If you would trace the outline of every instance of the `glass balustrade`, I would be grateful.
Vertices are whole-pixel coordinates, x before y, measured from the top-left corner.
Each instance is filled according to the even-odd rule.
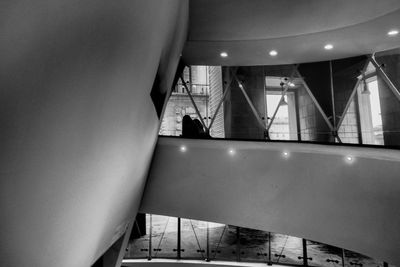
[[[134,229],[124,259],[150,259],[157,258],[210,261],[232,261],[253,262],[294,266],[353,267],[395,267],[380,261],[351,251],[325,244],[292,236],[223,224],[182,218],[145,214],[145,221],[135,222]],[[146,229],[143,233],[139,229]]]
[[[193,259],[207,259],[206,249],[207,251],[207,227],[208,223],[203,221],[194,220],[186,219],[181,219],[181,245],[182,249],[181,256],[182,258]]]
[[[169,136],[182,136],[185,114],[196,122],[195,128],[205,133],[195,138],[225,138],[229,139],[285,141],[370,145],[392,147],[400,147],[400,76],[398,70],[400,59],[400,48],[377,53],[373,56],[361,56],[330,61],[292,65],[266,66],[239,66],[233,67],[211,66],[192,66],[185,68],[182,78],[173,90],[166,108],[159,134]]]

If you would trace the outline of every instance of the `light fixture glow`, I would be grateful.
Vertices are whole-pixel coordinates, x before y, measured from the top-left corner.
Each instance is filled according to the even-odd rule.
[[[277,56],[278,54],[279,53],[275,50],[271,50],[269,53],[270,56]]]
[[[185,152],[187,150],[186,146],[181,146],[180,149],[181,152]]]
[[[223,59],[224,58],[228,57],[228,56],[227,52],[221,52],[220,55]]]
[[[324,47],[325,50],[329,50],[333,49],[333,45],[331,44],[326,44]]]
[[[288,156],[289,158],[289,152],[285,151],[282,153],[283,157],[287,158]]]
[[[346,156],[346,159],[348,162],[352,162],[353,161],[353,157],[351,156]]]
[[[231,150],[230,148],[228,152],[231,156],[235,155],[236,151],[235,150],[231,148]]]
[[[394,36],[398,34],[400,32],[397,30],[390,30],[387,34],[390,36]]]

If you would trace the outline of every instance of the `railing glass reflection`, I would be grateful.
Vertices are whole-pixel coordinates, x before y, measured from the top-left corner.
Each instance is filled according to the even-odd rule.
[[[397,67],[400,61],[400,48],[374,54],[323,62],[292,65],[240,67],[196,66],[187,67],[169,99],[159,134],[177,136],[182,135],[182,117],[187,115],[202,122],[199,128],[206,133],[205,137],[254,140],[287,140],[326,143],[358,144],[400,147],[400,77]]]
[[[178,219],[174,217],[163,216],[157,215],[152,215],[152,229],[151,233],[152,251],[152,258],[175,258],[177,254],[177,225]]]
[[[191,259],[191,258],[198,259],[206,259],[207,241],[207,222],[187,219],[181,219],[181,244],[182,250],[181,257]]]
[[[303,264],[302,255],[303,257],[302,239],[300,238],[279,234],[273,234],[271,238],[271,252],[272,262],[279,264],[302,265]]]
[[[216,223],[187,219],[147,214],[144,221],[136,221],[134,227],[125,257],[127,259],[147,259],[158,258],[191,259],[210,261],[230,261],[259,262],[269,264],[275,264],[297,266],[352,267],[389,267],[389,265],[360,254],[325,244],[286,235]]]
[[[240,228],[240,259],[243,261],[247,261],[252,262],[250,261],[261,262],[269,262],[269,232],[245,228]]]
[[[308,264],[311,266],[318,266],[343,267],[343,250],[339,248],[316,242],[307,240],[306,245],[307,243],[307,248]]]

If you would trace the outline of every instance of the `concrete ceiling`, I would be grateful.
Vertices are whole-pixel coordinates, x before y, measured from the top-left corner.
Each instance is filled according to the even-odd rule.
[[[190,3],[190,16],[189,37],[182,55],[188,64],[197,65],[268,65],[297,63],[329,60],[371,53],[400,47],[400,36],[388,37],[387,32],[393,29],[400,29],[400,0],[355,0],[351,1],[341,0],[332,1],[326,0],[311,0],[305,1],[287,0],[193,0]],[[269,50],[278,50],[278,56],[274,57],[269,56]],[[329,51],[324,50],[324,45],[329,43],[335,47]],[[223,51],[227,52],[229,56],[222,59],[219,54]]]

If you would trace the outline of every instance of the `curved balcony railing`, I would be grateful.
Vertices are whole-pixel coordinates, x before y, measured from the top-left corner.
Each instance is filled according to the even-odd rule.
[[[322,62],[293,65],[241,67],[195,66],[188,68],[173,92],[178,92],[179,98],[172,96],[167,105],[159,135],[174,136],[186,135],[182,131],[183,116],[188,115],[201,123],[202,131],[208,133],[210,137],[219,138],[255,140],[284,140],[347,144],[374,145],[388,147],[400,147],[400,78],[398,70],[400,65],[400,48],[358,57]],[[209,75],[203,79],[194,77],[206,71]],[[201,84],[191,83],[191,80],[204,80],[208,82]],[[203,95],[207,98],[196,98],[195,95]],[[202,71],[195,70],[200,67]]]
[[[296,266],[357,267],[386,267],[390,265],[380,260],[376,260],[361,254],[332,246],[301,238],[258,230],[202,221],[157,215],[146,214],[145,219],[139,223],[135,220],[134,232],[128,246],[125,259],[171,259],[217,261],[236,261],[265,263],[270,265],[274,264]]]

